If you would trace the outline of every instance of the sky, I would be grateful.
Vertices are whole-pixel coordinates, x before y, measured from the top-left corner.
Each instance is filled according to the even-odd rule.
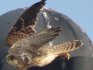
[[[68,16],[75,22],[83,28],[84,30],[88,35],[93,42],[93,0],[47,0],[46,3],[45,7],[50,8],[51,8],[60,12]],[[36,2],[40,1],[38,0],[0,0],[0,15],[1,15],[9,11],[14,10],[20,8],[28,7],[35,3]]]

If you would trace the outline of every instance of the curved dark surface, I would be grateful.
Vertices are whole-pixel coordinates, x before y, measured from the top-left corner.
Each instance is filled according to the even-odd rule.
[[[75,57],[71,58],[68,62],[68,65],[67,66],[68,70],[93,70],[93,58],[89,57]]]
[[[47,24],[49,24],[53,27],[61,27],[62,31],[58,37],[53,41],[53,44],[58,44],[68,41],[74,40],[76,39],[83,40],[84,44],[84,46],[78,50],[77,50],[72,53],[71,52],[72,58],[75,57],[85,56],[88,57],[92,57],[93,53],[93,48],[91,40],[90,40],[85,32],[75,23],[68,17],[63,14],[53,10],[49,9],[43,9],[38,15],[38,19],[36,27],[37,32],[41,31],[46,28],[47,28]],[[15,70],[17,69],[13,67],[6,62],[5,57],[7,55],[8,47],[6,44],[5,40],[7,35],[9,32],[11,28],[18,18],[25,10],[26,9],[16,9],[18,10],[11,11],[2,15],[1,17],[0,15],[0,68],[1,68],[0,70]],[[32,68],[32,70],[65,70],[65,63],[68,63],[68,61],[64,61],[64,59],[60,58],[58,58],[49,65],[41,68],[37,67]],[[46,13],[47,15],[47,17],[43,14]],[[82,63],[84,63],[83,61]],[[84,64],[83,65],[84,67]]]

